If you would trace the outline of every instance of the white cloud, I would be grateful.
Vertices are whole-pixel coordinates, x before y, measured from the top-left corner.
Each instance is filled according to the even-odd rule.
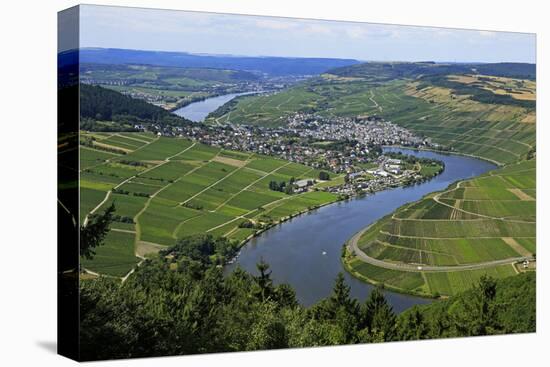
[[[483,31],[478,31],[478,34],[483,37],[490,37],[492,38],[497,36],[497,32],[490,31],[486,31],[482,30]]]
[[[253,54],[296,56],[350,57],[362,59],[376,59],[409,60],[419,59],[458,60],[503,60],[534,59],[535,35],[527,34],[395,25],[252,16],[135,8],[98,6],[82,6],[81,21],[81,45],[92,47],[114,47],[212,53]],[[509,50],[525,49],[525,56]]]
[[[261,18],[257,18],[253,20],[253,25],[260,28],[276,30],[284,30],[295,29],[297,26],[296,21],[292,21],[284,19],[278,19],[266,18],[268,19]]]

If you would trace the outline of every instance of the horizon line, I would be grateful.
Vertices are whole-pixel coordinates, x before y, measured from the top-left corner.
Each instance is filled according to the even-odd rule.
[[[258,58],[273,58],[296,59],[323,59],[346,60],[352,60],[361,63],[425,63],[448,64],[491,64],[506,63],[521,64],[536,65],[536,62],[504,61],[451,61],[419,60],[412,61],[398,60],[365,60],[354,58],[323,57],[311,56],[288,56],[266,55],[253,55],[213,53],[197,53],[184,51],[153,49],[138,49],[114,47],[88,46],[79,47],[78,51],[87,49],[106,50],[142,51],[145,52],[172,53],[179,53],[198,56],[227,57]],[[59,54],[76,50],[74,49],[60,51]]]

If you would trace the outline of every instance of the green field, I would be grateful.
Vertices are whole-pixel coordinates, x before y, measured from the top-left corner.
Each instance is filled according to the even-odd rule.
[[[535,190],[535,159],[492,171],[476,178],[454,184],[445,191],[429,195],[417,202],[403,206],[391,215],[380,220],[363,233],[357,242],[357,249],[371,258],[387,262],[386,268],[368,263],[349,250],[344,260],[349,270],[358,277],[370,282],[387,284],[391,289],[424,295],[453,295],[470,287],[484,274],[499,278],[516,274],[513,264],[517,258],[530,258],[536,251],[536,205],[533,197],[527,194]],[[482,265],[480,269],[467,269],[468,265]],[[492,263],[501,260],[505,263]],[[446,267],[444,271],[436,268]]]
[[[316,107],[318,97],[315,93],[309,92],[307,87],[298,86],[278,93],[263,95],[255,95],[244,98],[240,98],[236,109],[227,114],[215,119],[219,123],[245,123],[249,122],[253,124],[268,126],[279,126],[283,123],[282,119],[289,114],[308,108]],[[214,121],[213,117],[210,121]]]
[[[136,254],[142,255],[163,247],[173,245],[179,238],[198,233],[210,233],[240,241],[255,233],[258,229],[238,227],[246,218],[253,219],[255,223],[271,224],[300,212],[338,200],[337,195],[319,191],[315,191],[292,195],[270,190],[268,185],[271,179],[289,182],[291,177],[313,179],[318,176],[318,172],[306,166],[269,157],[225,150],[192,142],[185,139],[161,137],[143,133],[82,133],[94,138],[98,148],[82,147],[81,152],[81,218],[84,219],[93,209],[97,214],[114,202],[116,210],[115,214],[128,219],[113,222],[105,246],[101,247],[93,261],[83,261],[85,268],[91,271],[109,275],[122,276],[133,268],[139,259]],[[98,149],[112,147],[128,149],[125,154],[114,154]],[[109,195],[103,205],[98,205]]]
[[[111,231],[106,235],[105,244],[97,249],[93,260],[82,259],[80,264],[84,267],[98,273],[113,276],[122,277],[132,268],[136,265],[139,259],[134,256],[134,235],[130,233]]]

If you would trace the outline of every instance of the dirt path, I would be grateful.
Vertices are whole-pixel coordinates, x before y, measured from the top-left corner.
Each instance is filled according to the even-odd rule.
[[[219,205],[219,206],[215,209],[210,212],[215,212],[233,198],[242,192],[250,187],[257,182],[266,177],[270,174],[282,168],[290,163],[290,162],[268,173],[262,171],[258,171],[264,175],[244,188]],[[222,227],[235,221],[239,219],[246,218],[242,215],[209,229],[205,232],[209,232]],[[193,217],[179,223],[172,233],[172,238],[177,238],[177,233],[183,224],[184,224],[188,221],[197,217]],[[214,186],[221,181],[229,176],[228,174],[221,179],[216,182],[187,200],[186,202],[201,194],[201,193]],[[247,215],[256,211],[258,209],[255,209],[245,214]],[[246,162],[248,162],[252,159],[253,155],[251,155]],[[231,172],[230,174],[232,174],[239,170],[238,169]],[[213,161],[217,156],[212,159]]]
[[[87,214],[84,220],[83,225],[84,226],[86,226],[88,222],[89,216],[90,214],[94,214],[109,198],[113,189],[116,189],[123,185],[123,184],[136,177],[136,175],[133,176],[124,180],[120,183],[118,184],[112,189],[107,192],[105,198],[95,207]],[[132,152],[134,152],[141,149],[158,140],[158,136],[157,138],[137,149]],[[155,166],[151,168],[141,172],[138,174],[142,174],[147,172],[159,166]],[[161,165],[165,163],[167,162],[163,162]],[[108,162],[107,160],[105,163]]]
[[[514,250],[521,255],[525,257],[531,257],[532,255],[531,253],[520,244],[513,238],[509,237],[502,237],[502,240],[507,244]]]
[[[251,187],[255,184],[263,179],[268,176],[276,172],[284,167],[288,166],[291,162],[288,162],[288,163],[281,166],[267,173],[264,172],[264,175],[251,183],[245,187],[235,194],[234,194],[229,198],[220,204],[214,211],[216,211],[222,207],[226,204],[232,199],[238,195]]]
[[[440,199],[442,195],[443,195],[456,190],[460,188],[463,181],[460,181],[455,188],[436,194],[432,199],[441,205],[446,206],[450,208],[454,211],[457,211],[472,215],[477,217],[507,222],[518,223],[535,223],[532,221],[528,221],[516,219],[508,219],[504,217],[496,217],[478,213],[467,211],[461,208],[457,208],[456,202],[454,206],[441,201]],[[522,192],[518,189],[508,189],[509,191],[516,190],[520,191],[521,193],[530,198],[528,195]],[[519,195],[517,193],[513,192],[515,195]],[[477,219],[471,219],[472,221]],[[466,219],[461,221],[467,221]],[[450,220],[455,220],[451,218]]]
[[[527,260],[532,260],[532,256],[524,257],[518,257],[492,261],[480,263],[450,266],[439,266],[399,263],[392,263],[377,259],[369,256],[360,249],[358,245],[358,242],[363,233],[364,233],[371,227],[367,227],[353,236],[348,242],[348,248],[354,252],[356,256],[366,263],[379,267],[392,270],[415,272],[447,272],[467,270],[475,270],[489,268],[501,265],[512,264],[516,262]]]
[[[127,153],[130,153],[134,151],[132,150],[127,148],[123,148],[118,146],[107,144],[96,141],[95,140],[94,145],[110,149],[114,149],[119,151],[123,151]]]
[[[220,156],[216,156],[211,160],[213,161],[229,165],[235,167],[241,168],[245,166],[249,161],[249,159],[248,159],[244,161],[232,158]]]
[[[135,233],[137,232],[132,230],[127,230],[114,228],[110,228],[111,231],[126,233],[136,234]]]
[[[141,238],[141,229],[139,223],[139,218],[142,214],[149,206],[153,198],[161,192],[173,184],[177,182],[182,178],[195,171],[204,165],[204,164],[196,167],[189,171],[185,174],[172,182],[167,184],[168,185],[163,186],[149,197],[144,206],[134,217],[133,219],[136,224],[136,231],[135,246],[137,249],[137,245]],[[180,152],[172,156],[166,158],[164,162],[155,167],[158,167],[171,161],[170,159],[187,151],[196,145],[196,143],[194,143],[188,147]]]
[[[151,195],[142,209],[136,215],[134,219],[136,230],[134,231],[119,229],[110,229],[115,231],[135,234],[134,251],[135,256],[142,259],[133,269],[122,278],[123,283],[145,259],[139,246],[141,231],[137,219],[145,210],[154,196],[171,184],[162,187],[152,195]],[[113,189],[117,189],[121,186],[137,176],[148,172],[169,162],[171,158],[183,153],[196,145],[196,141],[193,144],[174,155],[166,158],[165,160],[135,175],[128,178],[116,185]],[[84,221],[84,226],[87,224],[89,215],[95,213],[109,198],[113,190],[109,190],[102,202],[95,207],[86,217]],[[137,149],[138,150],[158,140],[158,138]],[[163,245],[153,244],[159,246]]]
[[[146,144],[150,142],[150,141],[142,139],[137,138],[132,136],[125,136],[117,133],[113,135],[123,138],[133,140],[139,142],[144,143]]]
[[[383,109],[376,101],[375,99],[374,101],[374,96],[375,96],[373,91],[371,90],[370,89],[371,97],[369,97],[369,100],[374,103],[374,107],[378,108],[378,110],[382,112],[383,110]]]
[[[510,192],[519,198],[520,200],[525,201],[534,201],[536,200],[521,190],[522,189],[515,188],[511,189],[506,189]]]
[[[179,203],[179,205],[183,205],[187,203],[191,200],[202,194],[219,183],[223,181],[234,174],[241,169],[237,168],[226,175],[220,179],[209,185],[197,193],[190,197],[184,201]]]
[[[136,245],[136,247],[135,252],[137,257],[144,257],[149,254],[158,252],[160,250],[167,248],[167,246],[161,245],[156,243],[144,241],[138,241]]]

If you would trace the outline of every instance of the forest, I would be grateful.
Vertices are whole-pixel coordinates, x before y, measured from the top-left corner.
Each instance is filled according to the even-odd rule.
[[[84,84],[80,84],[80,115],[83,122],[89,124],[91,119],[102,121],[115,121],[119,125],[138,123],[156,123],[161,126],[168,125],[180,125],[188,121],[161,108],[141,100],[135,99],[117,92],[102,87]]]
[[[485,275],[474,288],[454,297],[427,305],[414,307],[397,315],[385,299],[383,286],[375,287],[365,302],[361,303],[350,296],[350,288],[345,282],[343,274],[339,274],[334,283],[332,294],[311,307],[304,307],[298,303],[294,290],[287,284],[274,284],[268,264],[262,261],[257,265],[258,275],[252,275],[238,268],[226,276],[215,257],[235,255],[235,248],[227,239],[198,234],[181,240],[174,246],[160,253],[158,257],[144,261],[125,282],[111,278],[81,279],[80,292],[81,317],[80,334],[82,360],[91,360],[286,348],[291,348],[436,338],[531,332],[535,331],[535,273],[527,273],[497,281]],[[94,256],[94,248],[100,246],[112,217],[112,209],[93,219],[82,237],[84,256]]]

